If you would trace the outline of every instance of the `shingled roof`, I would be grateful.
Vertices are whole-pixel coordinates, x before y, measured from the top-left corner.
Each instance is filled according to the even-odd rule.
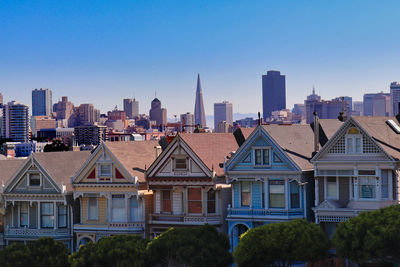
[[[3,160],[0,160],[0,179],[2,183],[6,184],[9,180],[22,165],[23,164],[25,160],[23,159],[7,159]]]
[[[121,163],[125,168],[133,177],[137,177],[139,182],[142,183],[146,182],[145,179],[144,174],[147,168],[149,168],[156,158],[156,154],[155,147],[159,145],[157,141],[136,141],[132,142],[105,142],[105,144],[108,148]]]
[[[224,163],[225,157],[229,155],[229,153],[238,149],[235,137],[232,133],[196,133],[192,134],[188,133],[183,133],[179,135],[183,140],[197,155],[210,170],[214,169],[218,177],[219,176],[224,176],[224,169],[220,167],[220,163]]]

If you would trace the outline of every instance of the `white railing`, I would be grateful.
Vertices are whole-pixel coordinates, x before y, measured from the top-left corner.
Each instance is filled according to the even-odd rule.
[[[304,215],[304,210],[302,209],[290,210],[280,210],[256,209],[246,208],[248,209],[240,208],[228,208],[228,216],[233,216],[254,217],[258,217],[279,216],[299,216]]]
[[[144,226],[144,222],[109,222],[108,225],[109,228],[122,228],[126,229],[133,228],[143,228]]]
[[[69,229],[32,229],[24,227],[20,227],[22,228],[6,228],[5,232],[5,236],[33,236],[37,237],[46,236],[64,236],[69,234]]]
[[[212,224],[219,224],[221,221],[221,216],[219,215],[206,215],[202,216],[200,215],[196,216],[184,215],[159,214],[158,214],[150,214],[149,219],[151,224],[152,223],[164,223],[175,224],[173,223],[182,224],[203,224],[207,223]]]

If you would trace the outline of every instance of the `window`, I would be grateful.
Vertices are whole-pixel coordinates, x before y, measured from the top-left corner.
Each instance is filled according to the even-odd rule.
[[[269,183],[269,198],[270,208],[285,208],[285,181],[283,180],[270,180]]]
[[[107,177],[110,177],[112,174],[112,164],[100,164],[100,172],[99,170],[100,176],[105,177],[103,176]]]
[[[336,199],[337,197],[337,178],[335,177],[327,177],[327,198],[332,198]]]
[[[29,174],[29,186],[40,186],[41,182],[40,184],[40,174]]]
[[[212,189],[207,192],[207,213],[216,213],[216,191]]]
[[[353,127],[351,128],[350,128],[347,135],[346,136],[346,153],[351,154],[358,154],[362,153],[362,136],[357,128]]]
[[[270,150],[268,149],[255,149],[255,165],[269,165],[270,163],[269,154]]]
[[[290,202],[291,208],[300,208],[300,201],[299,186],[297,182],[295,181],[294,181],[290,183]]]
[[[381,173],[381,197],[384,198],[389,198],[389,183],[388,174],[388,170],[382,170]]]
[[[97,197],[89,197],[88,200],[88,220],[97,220],[98,218],[98,206]]]
[[[187,170],[186,158],[175,158],[175,170]]]
[[[171,191],[169,190],[163,190],[161,191],[162,195],[162,212],[170,213],[171,211]]]
[[[28,203],[22,203],[20,206],[20,227],[27,227],[28,225]]]
[[[133,222],[136,220],[135,215],[138,209],[138,201],[136,197],[132,197],[129,199],[130,215],[130,221]]]
[[[201,188],[188,188],[188,213],[192,213],[198,214],[202,213],[202,192]]]
[[[372,198],[376,198],[376,178],[374,177],[366,177],[368,176],[362,177],[363,176],[359,177],[359,197],[362,198],[368,199]]]
[[[251,200],[251,190],[250,185],[251,187],[251,182],[241,182],[241,206],[250,206]]]
[[[41,227],[44,228],[53,228],[54,226],[54,208],[53,203],[41,203]]]
[[[63,205],[59,205],[61,206],[58,206],[58,226],[59,228],[63,228],[67,227],[67,206]]]
[[[116,195],[112,195],[112,221],[117,222],[121,222],[125,221],[126,216],[125,201],[125,197],[123,194],[120,194]]]

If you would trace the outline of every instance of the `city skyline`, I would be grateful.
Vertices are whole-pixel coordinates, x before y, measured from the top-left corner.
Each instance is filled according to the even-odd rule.
[[[227,92],[238,113],[255,113],[262,110],[261,95],[261,76],[268,70],[278,70],[286,75],[287,107],[303,102],[314,84],[323,99],[331,99],[339,95],[350,95],[356,100],[361,100],[364,93],[380,91],[388,92],[390,83],[399,79],[400,67],[397,62],[400,52],[397,46],[400,36],[394,32],[400,26],[396,12],[400,3],[395,1],[386,1],[378,6],[372,1],[353,1],[345,4],[296,1],[292,3],[255,2],[183,3],[143,2],[95,5],[89,1],[78,5],[61,3],[56,6],[47,1],[38,3],[5,1],[0,8],[4,28],[0,27],[0,34],[8,37],[2,41],[0,75],[0,90],[7,101],[15,100],[30,105],[29,97],[31,89],[43,87],[53,89],[54,102],[66,94],[73,103],[95,103],[103,114],[117,105],[122,109],[122,98],[136,98],[142,103],[140,113],[144,113],[149,107],[155,91],[171,114],[179,114],[193,110],[196,73],[202,74],[205,114],[212,114],[212,104],[226,99]],[[179,94],[181,99],[173,98],[174,94]],[[265,17],[266,10],[270,15]]]

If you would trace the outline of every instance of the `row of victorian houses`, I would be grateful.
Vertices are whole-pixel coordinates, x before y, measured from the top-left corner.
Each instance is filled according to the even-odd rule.
[[[37,153],[25,159],[0,160],[0,179],[2,184],[0,221],[2,230],[1,242],[5,245],[15,242],[24,243],[31,242],[42,236],[50,236],[65,243],[72,251],[90,241],[95,242],[105,236],[128,234],[139,235],[154,238],[170,227],[187,227],[208,223],[227,233],[233,248],[239,241],[239,236],[250,228],[269,223],[287,221],[298,218],[303,218],[321,225],[328,236],[334,231],[338,223],[347,220],[362,211],[375,209],[399,203],[400,129],[396,117],[352,117],[346,121],[318,119],[311,125],[261,125],[251,129],[239,129],[233,134],[206,133],[190,134],[185,133],[159,143],[155,141],[119,142],[101,143],[94,151]]]

